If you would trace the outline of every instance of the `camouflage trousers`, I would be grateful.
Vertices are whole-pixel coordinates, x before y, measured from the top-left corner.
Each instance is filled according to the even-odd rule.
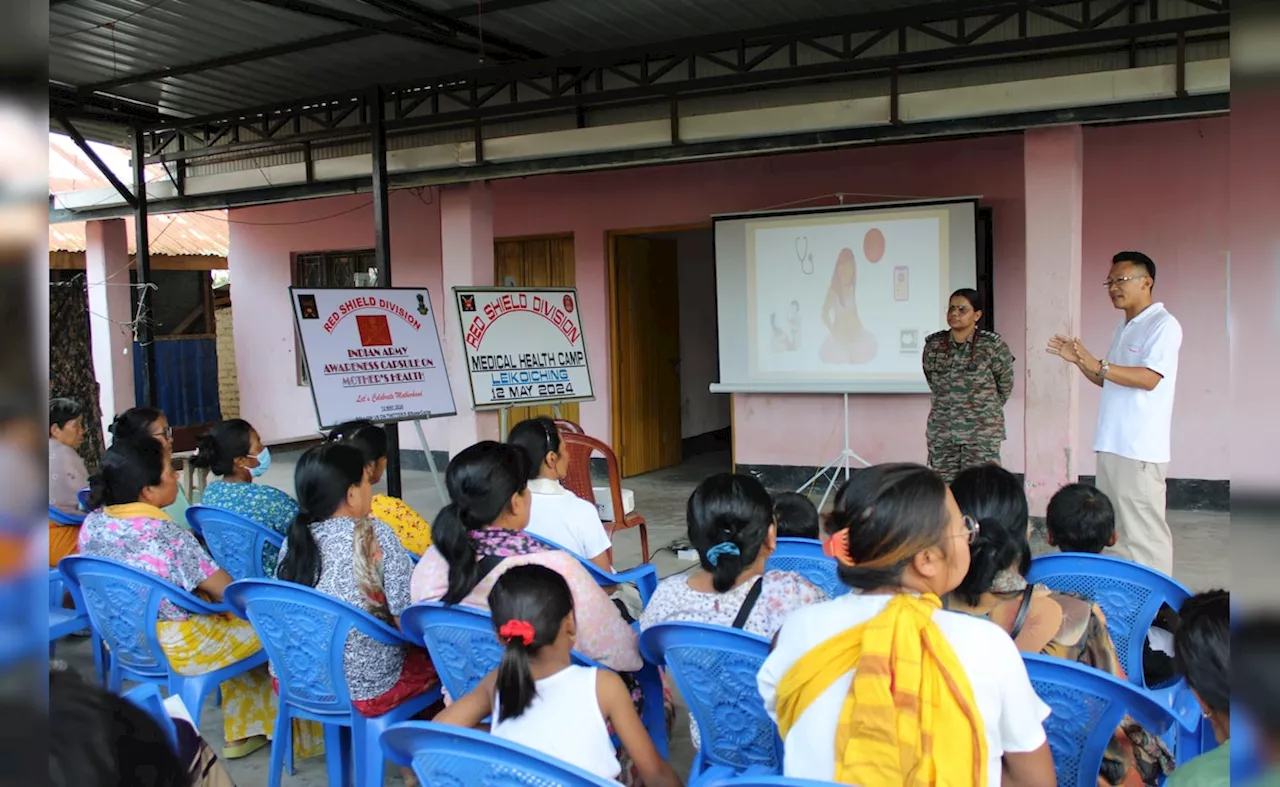
[[[993,463],[999,465],[1002,439],[979,439],[961,443],[945,440],[931,441],[928,445],[928,465],[941,475],[949,485],[960,471],[970,467]]]

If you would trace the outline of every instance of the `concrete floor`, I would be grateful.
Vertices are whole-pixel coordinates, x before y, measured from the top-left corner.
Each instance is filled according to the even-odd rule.
[[[679,560],[670,546],[685,539],[684,511],[690,491],[707,475],[728,470],[731,464],[727,452],[699,456],[678,466],[624,481],[626,486],[634,491],[638,510],[646,516],[653,559],[662,577],[690,568],[695,564]],[[1230,517],[1227,513],[1174,511],[1168,514],[1175,541],[1175,576],[1194,591],[1227,586],[1229,569],[1228,553]],[[442,504],[428,472],[404,471],[405,500],[430,521]],[[268,749],[264,749],[246,758],[226,764],[238,787],[260,787],[267,783]],[[72,638],[59,643],[57,656],[85,674],[92,674],[92,662],[87,640]],[[284,784],[293,787],[316,787],[327,784],[322,757],[298,763],[296,775],[284,777]],[[693,755],[686,724],[677,723],[671,744],[671,762],[678,772],[686,775]],[[616,535],[614,553],[617,567],[629,567],[640,562],[639,536],[634,530]],[[268,473],[261,480],[292,493],[292,473],[297,454],[276,456]],[[222,739],[221,710],[209,705],[202,716],[202,733],[216,746]],[[1050,550],[1038,533],[1032,545],[1036,555]],[[399,773],[388,773],[387,785],[401,785]]]

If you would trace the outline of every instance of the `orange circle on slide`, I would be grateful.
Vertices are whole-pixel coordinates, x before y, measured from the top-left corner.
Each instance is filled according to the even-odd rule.
[[[873,228],[864,236],[864,254],[869,262],[875,263],[880,261],[884,254],[886,245],[884,236],[879,229]]]

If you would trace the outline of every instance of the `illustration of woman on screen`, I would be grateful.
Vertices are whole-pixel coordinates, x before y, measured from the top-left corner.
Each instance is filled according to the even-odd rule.
[[[771,350],[775,354],[792,351],[794,348],[791,339],[785,331],[779,326],[776,313],[772,313],[770,319],[772,331]]]
[[[820,350],[820,358],[825,364],[865,364],[876,356],[878,345],[875,336],[865,329],[858,315],[856,299],[857,275],[856,260],[850,248],[841,249],[835,264],[831,282],[821,312],[821,318],[829,333]]]

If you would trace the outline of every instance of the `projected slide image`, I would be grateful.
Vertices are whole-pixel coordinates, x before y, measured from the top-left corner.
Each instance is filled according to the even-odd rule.
[[[851,374],[912,374],[919,366],[920,340],[941,323],[942,283],[946,281],[946,216],[916,214],[912,217],[893,218],[852,214],[813,217],[784,223],[775,221],[748,228],[747,243],[756,371],[764,373],[800,372],[810,376],[835,377]]]

